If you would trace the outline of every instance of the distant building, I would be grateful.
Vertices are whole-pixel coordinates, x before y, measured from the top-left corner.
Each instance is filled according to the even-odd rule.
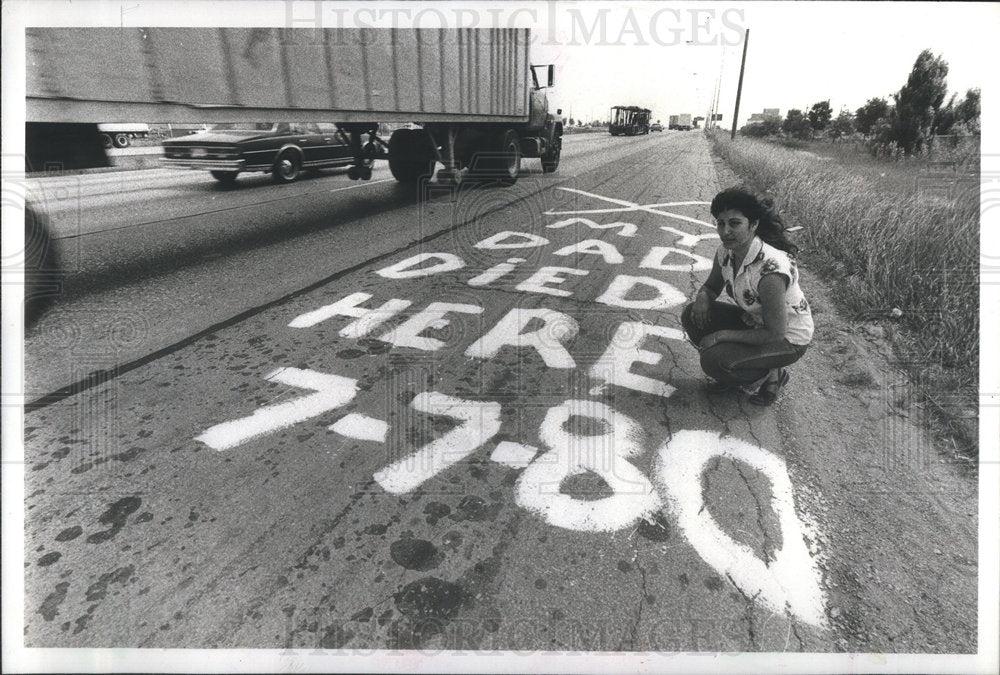
[[[780,109],[776,108],[765,108],[761,113],[752,113],[746,122],[747,125],[759,124],[770,120],[781,121]]]

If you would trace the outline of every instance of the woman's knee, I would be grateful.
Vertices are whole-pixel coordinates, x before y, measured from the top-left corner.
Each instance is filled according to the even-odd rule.
[[[703,372],[714,379],[722,381],[729,381],[729,375],[728,371],[724,366],[719,357],[718,351],[714,347],[705,349],[700,352],[700,364]]]
[[[690,335],[694,328],[694,324],[692,316],[693,307],[693,303],[692,303],[685,306],[681,314],[681,324],[685,331]]]
[[[688,304],[682,311],[681,316],[681,322],[684,332],[693,343],[698,344],[702,338],[706,335],[706,330],[697,326],[694,321],[692,314],[694,305]]]

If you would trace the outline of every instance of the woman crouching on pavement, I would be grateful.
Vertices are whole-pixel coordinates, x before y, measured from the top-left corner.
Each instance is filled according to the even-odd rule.
[[[698,291],[694,302],[682,312],[682,324],[689,338],[699,350],[702,370],[713,379],[708,385],[709,391],[721,391],[735,385],[752,394],[749,402],[759,405],[771,405],[789,379],[786,367],[801,358],[812,339],[813,323],[809,306],[798,284],[799,277],[794,258],[798,248],[787,239],[784,225],[769,199],[759,199],[750,191],[732,187],[716,195],[710,206],[721,242],[708,278]]]

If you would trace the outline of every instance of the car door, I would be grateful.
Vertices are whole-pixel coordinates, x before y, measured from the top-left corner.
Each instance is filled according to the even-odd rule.
[[[351,148],[346,144],[339,133],[335,124],[331,123],[316,123],[321,135],[320,140],[323,147],[323,156],[325,161],[334,164],[341,164],[348,163],[352,158]]]
[[[299,123],[290,123],[291,133],[290,142],[300,147],[303,153],[303,165],[308,167],[323,163],[323,151],[322,136],[315,123]]]

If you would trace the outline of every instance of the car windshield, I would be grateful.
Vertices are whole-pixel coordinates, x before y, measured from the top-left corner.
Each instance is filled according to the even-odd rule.
[[[213,131],[233,130],[242,131],[271,131],[275,125],[274,123],[248,123],[219,123],[210,125],[209,129]]]

